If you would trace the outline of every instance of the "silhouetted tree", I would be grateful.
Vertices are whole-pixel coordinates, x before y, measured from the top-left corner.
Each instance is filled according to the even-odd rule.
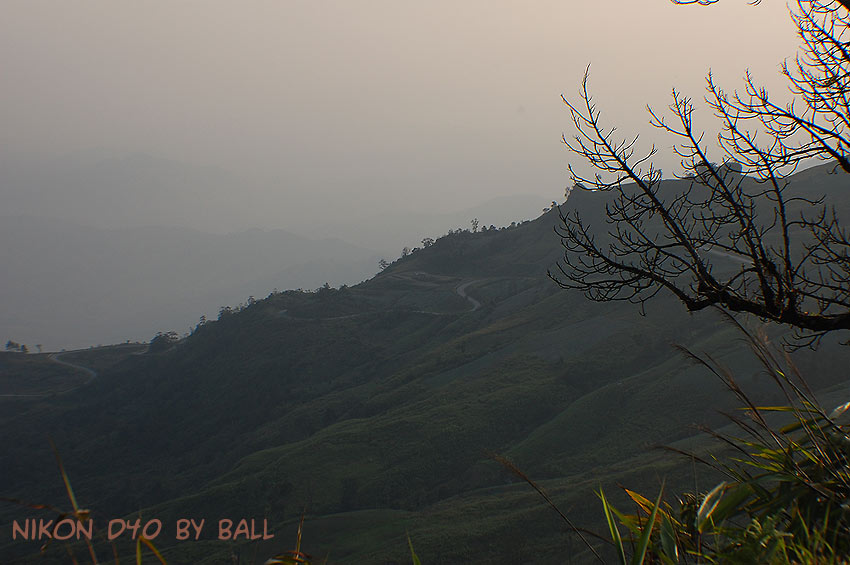
[[[385,270],[389,265],[389,261],[388,263],[385,259],[381,258],[379,261],[379,268],[380,266],[381,270]]]
[[[315,292],[320,299],[328,298],[333,292],[333,290],[329,283],[325,282],[321,287],[316,288]]]
[[[694,107],[690,99],[673,90],[672,121],[650,109],[651,124],[678,140],[674,148],[685,171],[680,182],[662,181],[661,172],[650,162],[657,148],[636,156],[637,137],[619,141],[603,123],[588,91],[588,72],[584,76],[579,102],[565,100],[578,134],[563,143],[596,168],[592,175],[580,175],[570,166],[571,175],[577,189],[602,191],[605,195],[606,230],[594,230],[574,211],[562,216],[557,230],[565,250],[556,272],[549,275],[564,288],[582,290],[593,301],[627,300],[643,304],[662,290],[673,293],[692,312],[714,305],[795,326],[803,344],[811,344],[828,331],[850,328],[850,241],[833,210],[824,203],[796,195],[786,179],[804,159],[815,157],[833,162],[839,168],[850,173],[850,139],[845,132],[850,122],[850,52],[842,35],[850,28],[848,12],[838,1],[798,0],[792,18],[804,43],[794,63],[781,67],[796,98],[794,105],[779,106],[747,75],[742,93],[727,94],[718,87],[710,74],[707,78],[707,101],[722,125],[718,143],[725,164],[712,163],[701,133],[691,124]],[[740,265],[734,269],[718,268],[723,261]]]
[[[478,232],[479,226],[479,222],[478,218],[475,218],[471,220],[472,232],[474,233]]]
[[[427,237],[422,239],[422,244],[424,249],[425,248],[429,247],[434,244],[434,239],[429,237]]]
[[[155,337],[151,341],[148,350],[149,353],[154,353],[166,350],[170,348],[179,341],[179,335],[174,331],[170,331],[166,332],[158,332]]]

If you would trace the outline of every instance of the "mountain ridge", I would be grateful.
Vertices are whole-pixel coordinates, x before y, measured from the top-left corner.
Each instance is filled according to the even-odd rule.
[[[767,401],[779,400],[732,328],[713,312],[690,314],[670,297],[658,296],[642,316],[632,304],[588,302],[581,294],[561,291],[545,274],[559,255],[555,210],[510,229],[454,233],[393,263],[371,280],[349,287],[279,292],[221,315],[169,349],[125,360],[74,394],[22,407],[15,417],[0,417],[14,444],[5,439],[2,451],[13,464],[0,467],[4,495],[62,500],[48,450],[39,445],[42,431],[51,429],[78,497],[101,516],[141,512],[168,522],[184,515],[216,519],[235,514],[268,518],[279,536],[256,547],[235,547],[267,555],[290,548],[299,514],[308,506],[304,549],[331,562],[381,563],[407,560],[406,529],[423,559],[430,563],[508,563],[530,550],[536,563],[562,562],[565,554],[588,561],[536,494],[486,456],[500,452],[543,485],[578,524],[602,525],[603,517],[593,490],[622,484],[655,491],[663,475],[671,489],[714,478],[653,446],[673,443],[704,451],[708,443],[692,425],[723,425],[718,411],[736,407],[722,385],[673,351],[673,342],[706,353],[741,372],[740,381]],[[837,391],[846,350],[827,340],[824,355],[801,354],[796,357],[815,389]],[[162,548],[174,562],[215,563],[229,555],[234,546],[209,539],[190,545],[162,541]],[[6,523],[15,511],[0,508]],[[0,543],[0,552],[23,549]],[[456,291],[461,287],[480,307]],[[775,340],[783,330],[770,329]]]

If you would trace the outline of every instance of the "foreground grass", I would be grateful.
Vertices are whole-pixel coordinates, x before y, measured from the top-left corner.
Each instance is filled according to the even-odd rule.
[[[770,346],[764,336],[755,336],[738,326],[785,401],[782,405],[759,405],[730,371],[710,358],[683,351],[697,364],[715,376],[741,402],[739,411],[728,416],[736,433],[705,431],[731,449],[731,455],[700,458],[700,462],[722,474],[725,479],[708,491],[681,491],[673,503],[662,503],[662,492],[654,501],[629,489],[624,489],[638,511],[624,514],[608,502],[603,491],[599,493],[618,563],[642,564],[646,559],[665,564],[693,563],[840,564],[850,561],[850,433],[850,428],[840,422],[850,406],[850,401],[825,411],[789,358]],[[617,521],[626,529],[628,543],[624,543]]]

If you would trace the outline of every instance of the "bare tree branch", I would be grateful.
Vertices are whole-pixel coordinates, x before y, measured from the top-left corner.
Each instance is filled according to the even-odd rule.
[[[832,0],[798,0],[792,17],[803,43],[794,63],[782,67],[796,101],[781,107],[747,74],[743,92],[725,93],[708,74],[706,100],[722,126],[717,141],[724,160],[720,166],[710,160],[703,133],[693,128],[693,101],[674,90],[667,116],[648,108],[652,125],[677,140],[673,149],[685,172],[676,180],[665,180],[651,161],[657,151],[654,146],[643,154],[638,154],[638,138],[617,139],[614,128],[606,128],[588,90],[588,66],[577,103],[564,98],[575,128],[575,136],[562,139],[569,149],[594,167],[593,175],[581,175],[570,165],[571,177],[578,191],[595,191],[605,203],[605,230],[590,225],[575,211],[561,214],[557,228],[565,253],[551,277],[563,288],[578,289],[595,301],[628,300],[643,305],[660,291],[672,292],[691,312],[715,305],[793,326],[804,344],[815,342],[827,332],[850,329],[850,240],[835,213],[824,200],[802,197],[787,181],[803,159],[818,158],[836,163],[836,168],[850,174],[850,46],[845,35],[850,33],[850,16],[842,3]]]

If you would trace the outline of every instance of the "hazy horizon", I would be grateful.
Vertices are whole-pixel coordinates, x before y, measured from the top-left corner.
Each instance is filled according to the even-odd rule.
[[[535,217],[570,185],[568,163],[587,171],[561,144],[561,135],[572,135],[570,116],[559,97],[575,100],[586,65],[591,64],[590,86],[605,122],[625,137],[640,133],[645,146],[659,144],[657,164],[667,172],[677,169],[667,141],[649,126],[645,106],[663,110],[673,87],[699,101],[708,69],[727,90],[737,89],[747,68],[780,99],[787,94],[778,63],[795,54],[798,43],[784,5],[728,0],[712,7],[676,6],[668,2],[610,2],[601,21],[598,7],[578,2],[483,2],[408,4],[378,0],[366,2],[149,2],[141,7],[96,1],[59,4],[28,0],[6,2],[0,28],[0,70],[5,81],[0,113],[0,219],[13,216],[48,218],[98,230],[156,226],[194,229],[215,234],[238,234],[250,229],[283,230],[313,240],[335,239],[364,249],[364,257],[397,258],[402,248],[468,224],[475,214],[484,226]],[[44,266],[46,243],[7,238],[7,255],[17,257],[18,273],[6,272],[6,279],[40,272],[51,280],[37,300],[70,300],[64,280]],[[64,269],[80,281],[97,269],[79,262]],[[710,130],[713,120],[704,110],[696,118]],[[15,305],[16,318],[26,317],[26,301]],[[150,265],[157,264],[159,249],[148,249]],[[32,341],[17,333],[6,338]]]
[[[146,3],[144,9],[99,1],[61,5],[36,1],[6,3],[0,29],[0,68],[4,77],[4,103],[0,109],[0,193],[5,214],[69,216],[79,223],[107,228],[113,215],[118,225],[184,225],[224,232],[254,227],[291,229],[307,236],[346,236],[334,224],[348,217],[410,212],[439,213],[470,208],[494,197],[525,194],[560,200],[568,183],[567,163],[575,163],[560,142],[561,134],[571,135],[570,117],[559,96],[575,98],[585,66],[591,63],[591,87],[604,119],[624,136],[638,133],[661,146],[658,162],[667,171],[677,163],[663,148],[670,144],[650,129],[644,105],[664,109],[673,86],[699,101],[709,68],[726,90],[736,89],[746,68],[778,95],[786,92],[777,64],[795,53],[797,41],[783,5],[771,2],[756,6],[730,0],[711,7],[679,6],[660,0],[652,3],[612,2],[603,23],[594,7],[579,2],[501,3],[495,6],[485,2],[410,4],[381,1],[353,4],[340,2]],[[175,166],[145,178],[143,155],[158,165],[170,162]],[[102,186],[74,186],[95,177]]]

